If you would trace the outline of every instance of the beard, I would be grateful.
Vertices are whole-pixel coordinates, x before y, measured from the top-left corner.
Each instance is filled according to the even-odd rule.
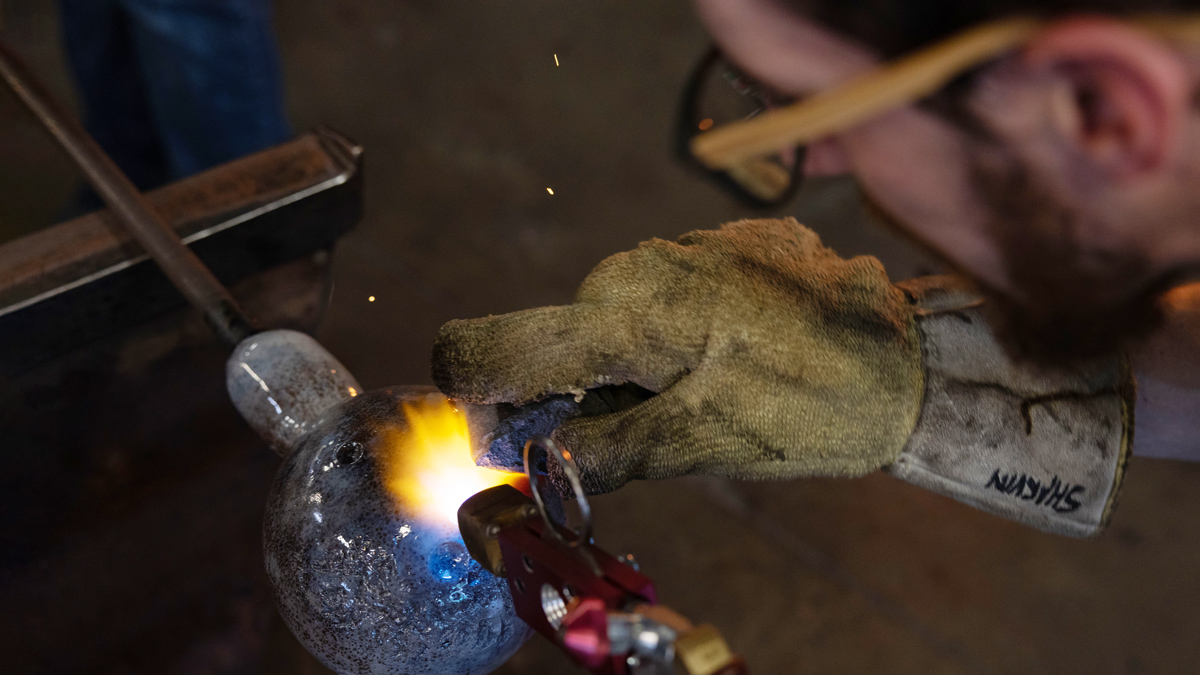
[[[1116,354],[1147,336],[1163,323],[1163,312],[1157,299],[1173,280],[1166,275],[1154,279],[1152,263],[1143,255],[1130,249],[1105,248],[1087,240],[1088,213],[1061,200],[1029,166],[1003,148],[984,140],[972,156],[972,183],[990,211],[989,235],[1000,250],[1012,292],[1007,292],[981,285],[997,335],[1014,357],[1044,365],[1064,365]]]
[[[1032,169],[993,140],[976,134],[971,162],[972,185],[989,210],[988,235],[1001,252],[1011,291],[999,289],[982,282],[934,247],[918,240],[920,246],[971,281],[987,301],[984,306],[989,322],[1001,344],[1013,359],[1049,367],[1063,367],[1118,353],[1149,335],[1165,321],[1158,297],[1175,283],[1180,275],[1151,276],[1150,260],[1132,251],[1102,249],[1078,238],[1086,217],[1052,193]],[[863,191],[868,212],[889,229],[911,238],[912,231]]]

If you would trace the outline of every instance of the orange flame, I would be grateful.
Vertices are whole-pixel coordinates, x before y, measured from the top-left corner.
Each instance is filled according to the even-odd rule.
[[[457,511],[462,502],[481,490],[504,483],[517,484],[523,475],[481,468],[475,465],[471,455],[466,417],[442,396],[429,396],[422,400],[400,404],[408,422],[408,430],[387,439],[389,457],[384,468],[384,479],[386,487],[402,506],[416,510],[417,514],[457,528]]]

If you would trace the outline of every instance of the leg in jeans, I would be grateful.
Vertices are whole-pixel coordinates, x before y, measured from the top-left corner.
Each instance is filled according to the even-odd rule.
[[[60,0],[61,24],[67,60],[73,72],[80,100],[85,127],[103,148],[139,188],[146,189],[165,183],[170,176],[165,151],[159,136],[133,46],[129,17],[116,0]],[[78,196],[79,210],[89,210],[100,205],[95,195]]]
[[[131,18],[133,46],[154,121],[173,177],[181,177],[285,141],[292,135],[284,113],[283,91],[277,45],[274,37],[270,0],[118,0]]]
[[[104,148],[140,188],[147,189],[287,140],[291,133],[285,117],[277,47],[272,30],[270,0],[59,0],[66,51],[78,85],[86,126]]]

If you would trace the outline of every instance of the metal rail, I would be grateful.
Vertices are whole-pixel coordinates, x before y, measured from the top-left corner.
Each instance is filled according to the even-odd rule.
[[[15,52],[0,41],[0,76],[16,96],[45,127],[81,170],[86,178],[120,223],[126,227],[175,286],[191,304],[203,312],[208,322],[221,340],[231,347],[255,331],[234,298],[191,249],[186,246],[166,222],[95,141],[40,82]]]

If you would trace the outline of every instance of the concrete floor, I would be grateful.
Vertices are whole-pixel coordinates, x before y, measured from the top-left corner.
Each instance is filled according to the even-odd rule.
[[[593,264],[650,237],[673,238],[682,232],[752,215],[671,159],[670,136],[678,91],[707,41],[685,2],[562,2],[483,3],[476,0],[276,0],[292,113],[297,129],[328,123],[367,147],[367,216],[341,243],[333,260],[334,290],[318,337],[369,387],[428,382],[428,348],[438,326],[446,320],[566,302]],[[854,481],[814,480],[761,485],[700,478],[632,486],[597,500],[598,540],[611,550],[634,552],[668,603],[698,620],[716,623],[756,673],[1129,673],[1200,673],[1200,466],[1135,458],[1114,523],[1098,540],[1076,541],[1039,534],[880,475]],[[0,221],[13,234],[51,218],[77,180],[70,170],[5,97],[0,96]],[[814,183],[786,213],[796,214],[842,254],[877,254],[896,280],[936,269],[923,256],[865,219],[852,182]],[[47,0],[5,0],[8,24],[4,32],[66,94],[68,87],[55,46],[53,4]],[[535,639],[501,670],[505,673],[571,672],[564,659]],[[303,661],[263,666],[267,672],[317,672]],[[134,672],[93,663],[91,672]],[[174,661],[144,671],[180,670]],[[231,672],[215,666],[187,672]]]

